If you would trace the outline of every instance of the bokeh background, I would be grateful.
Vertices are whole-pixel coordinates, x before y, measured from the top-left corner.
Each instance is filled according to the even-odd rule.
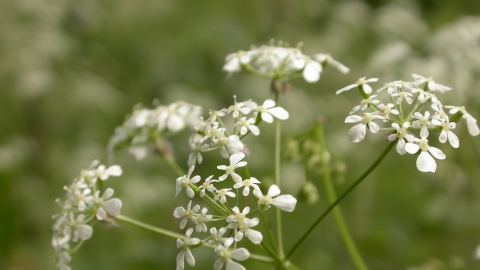
[[[442,99],[452,105],[465,105],[473,117],[480,118],[480,2],[472,0],[455,1],[443,0],[394,1],[380,0],[308,1],[268,0],[264,1],[152,0],[2,0],[0,4],[0,269],[54,269],[51,244],[52,215],[59,210],[53,199],[64,196],[63,186],[68,185],[94,158],[106,162],[106,148],[109,138],[137,103],[150,107],[155,98],[166,105],[179,99],[203,106],[205,116],[209,108],[218,109],[231,105],[234,93],[241,100],[251,99],[261,102],[270,96],[268,81],[246,74],[236,74],[228,79],[222,68],[226,54],[267,43],[273,38],[295,45],[302,41],[305,54],[328,53],[352,69],[346,76],[331,68],[324,71],[320,83],[308,84],[299,79],[291,81],[295,89],[282,98],[282,104],[292,116],[283,126],[286,136],[308,129],[321,114],[325,118],[326,134],[330,149],[347,164],[344,181],[337,181],[337,192],[344,190],[382,151],[385,143],[383,135],[369,136],[360,144],[349,143],[347,133],[350,125],[342,123],[349,110],[361,100],[355,95],[334,96],[335,91],[364,76],[381,78],[375,89],[392,80],[412,80],[411,72],[434,77],[438,82],[455,88]],[[480,137],[471,138],[463,122],[455,131],[460,139],[460,148],[454,150],[448,145],[440,146],[449,158],[440,162],[436,174],[419,173],[415,166],[415,156],[391,153],[382,165],[357,188],[341,205],[352,234],[367,264],[373,269],[480,269],[480,264],[473,255],[480,244]],[[93,237],[84,244],[71,263],[73,269],[174,269],[177,251],[174,240],[125,225],[112,229],[96,223]],[[116,163],[124,168],[124,176],[108,182],[124,202],[123,214],[177,231],[179,222],[172,217],[174,207],[187,204],[185,199],[173,200],[175,174],[154,154],[139,163],[125,151],[118,153]],[[304,269],[353,269],[332,218],[328,217],[291,259]],[[284,214],[287,250],[308,226],[327,206],[321,181],[313,180],[318,186],[319,201],[313,204],[300,201],[294,214]],[[249,138],[247,144],[252,151],[251,172],[267,182],[272,172],[272,126],[263,126],[261,138]],[[295,162],[285,162],[283,169],[284,191],[296,195],[304,178],[302,170]],[[184,169],[189,151],[186,134],[172,139],[177,159]],[[198,269],[211,269],[216,256],[210,250],[194,250]],[[268,269],[268,265],[249,261],[244,264],[251,269]],[[215,159],[210,166],[216,168]]]

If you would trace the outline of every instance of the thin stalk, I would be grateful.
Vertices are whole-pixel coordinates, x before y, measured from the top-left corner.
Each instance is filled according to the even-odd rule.
[[[176,239],[185,239],[185,236],[171,231],[167,230],[151,225],[135,220],[126,216],[120,215],[119,215],[115,217],[115,220],[123,222],[143,229],[160,234],[166,236]]]
[[[267,233],[270,243],[274,248],[275,252],[279,252],[278,251],[276,247],[276,242],[273,234],[268,225],[268,223],[264,212],[260,210],[259,209],[261,220],[262,218],[262,223],[263,223],[267,232]]]
[[[333,209],[338,204],[358,185],[378,166],[395,144],[394,142],[391,142],[381,154],[377,159],[347,190],[333,203],[325,210],[321,216],[317,219],[297,242],[288,253],[285,259],[287,259],[293,255],[293,254],[301,244],[315,228]]]
[[[366,270],[368,269],[352,238],[349,231],[341,211],[340,206],[337,206],[332,209],[334,218],[345,246],[354,264],[358,270]],[[333,183],[331,178],[330,167],[330,158],[328,158],[329,153],[324,149],[323,151],[322,172],[322,176],[327,197],[328,203],[333,204],[336,200],[336,195]],[[325,140],[322,126],[318,126],[316,134],[321,145],[325,147]]]
[[[280,172],[281,164],[280,160],[281,156],[281,122],[278,120],[276,120],[275,131],[275,166],[274,164],[275,172],[275,183],[280,189]],[[277,234],[278,252],[279,257],[282,258],[284,257],[283,240],[282,228],[281,211],[279,208],[276,208],[276,223],[277,231],[276,229]],[[279,94],[277,92],[275,95],[275,99],[278,105]]]

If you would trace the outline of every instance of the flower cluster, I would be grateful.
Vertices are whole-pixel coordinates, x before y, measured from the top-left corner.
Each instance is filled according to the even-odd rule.
[[[98,179],[102,182],[107,180],[111,176],[120,176],[122,172],[121,168],[116,165],[107,168],[105,165],[99,165],[98,161],[94,161],[87,170],[82,171],[70,186],[65,186],[66,194],[65,202],[57,198],[57,201],[61,208],[60,213],[53,216],[54,219],[52,245],[55,251],[56,268],[62,270],[70,270],[68,264],[71,260],[71,256],[83,241],[87,240],[92,236],[93,230],[90,224],[96,219],[106,221],[118,215],[122,206],[122,202],[116,198],[112,198],[114,192],[112,188],[108,188],[102,192],[99,187],[102,183],[98,183]]]
[[[379,95],[385,93],[390,102],[382,102],[377,99],[378,95],[371,95],[372,89],[369,83],[378,81],[377,78],[368,79],[362,78],[355,83],[337,91],[337,94],[353,89],[357,87],[364,99],[350,111],[350,115],[345,119],[345,123],[358,123],[349,130],[349,137],[351,142],[360,142],[365,138],[367,130],[375,134],[380,130],[386,131],[388,141],[397,141],[396,150],[401,155],[406,153],[419,154],[416,163],[418,170],[424,172],[435,172],[437,165],[433,157],[444,160],[447,156],[439,149],[429,145],[429,137],[431,132],[438,132],[440,144],[448,142],[454,148],[459,148],[459,139],[453,131],[456,127],[456,123],[463,117],[466,121],[469,132],[473,137],[480,134],[476,119],[467,112],[464,107],[445,105],[438,99],[437,94],[452,90],[451,88],[435,82],[431,77],[427,78],[413,73],[414,82],[395,81],[388,83],[378,90]],[[380,128],[376,121],[380,121],[388,125],[384,128]],[[354,115],[360,111],[365,111],[362,116]]]
[[[266,100],[261,106],[250,100],[238,103],[235,98],[234,105],[222,110],[210,112],[210,117],[195,127],[195,131],[190,140],[193,152],[188,161],[190,168],[187,174],[176,179],[176,197],[184,191],[190,200],[186,208],[182,206],[176,208],[173,214],[175,218],[181,219],[179,227],[186,230],[185,239],[177,239],[177,247],[182,249],[177,257],[177,269],[184,269],[185,260],[189,265],[194,265],[195,261],[190,249],[206,244],[214,247],[219,258],[214,265],[214,269],[221,269],[225,264],[228,269],[246,269],[234,260],[241,261],[248,259],[250,254],[246,248],[236,248],[237,244],[231,245],[240,242],[245,238],[257,245],[263,241],[263,234],[255,228],[260,222],[258,217],[252,216],[259,211],[264,211],[273,206],[291,213],[294,209],[297,201],[292,195],[280,195],[280,189],[275,185],[270,186],[266,195],[262,193],[260,186],[261,182],[254,177],[243,177],[240,169],[245,169],[248,163],[245,159],[245,147],[241,139],[251,133],[256,136],[260,134],[259,123],[263,121],[270,123],[276,118],[282,120],[287,119],[289,115],[287,111],[277,106],[273,100]],[[217,168],[220,172],[218,177],[210,176],[203,181],[199,175],[193,176],[194,164],[202,162],[201,152],[209,150],[219,150],[221,156],[228,159],[228,165],[218,165]],[[216,213],[211,214],[208,208],[192,203],[196,196],[210,204]],[[248,197],[252,198],[258,209],[251,211],[251,207],[242,205]],[[224,119],[227,115],[234,119],[230,129],[226,128]],[[205,233],[209,232],[203,240],[191,237],[194,231],[198,233]],[[208,225],[213,223],[219,223],[220,227]],[[237,198],[242,195],[242,199]]]
[[[202,110],[200,106],[193,105],[182,101],[180,101],[167,105],[160,105],[153,109],[148,109],[137,106],[121,126],[117,127],[114,134],[110,140],[108,147],[111,153],[116,148],[128,147],[130,152],[138,159],[142,159],[148,154],[148,144],[158,138],[177,133],[187,127],[193,128],[198,122],[200,118]]]
[[[264,45],[258,48],[253,47],[248,51],[241,51],[227,55],[226,59],[226,63],[223,68],[224,71],[231,73],[239,72],[242,68],[253,73],[270,78],[279,78],[281,79],[294,77],[301,74],[305,80],[310,83],[317,82],[320,78],[321,72],[326,65],[331,65],[338,69],[341,73],[348,73],[349,69],[342,64],[335,60],[328,54],[316,54],[311,57],[302,53],[299,45],[295,48],[282,46],[280,42],[278,46],[270,45]]]
[[[281,107],[276,106],[275,100],[267,99],[261,106],[250,100],[242,102],[237,102],[234,96],[234,104],[227,108],[222,109],[218,111],[210,111],[210,117],[195,126],[195,132],[190,139],[190,147],[193,152],[189,157],[188,163],[189,167],[194,166],[196,162],[201,163],[203,159],[201,153],[208,150],[220,149],[221,156],[228,159],[230,155],[244,151],[244,145],[240,139],[251,133],[256,136],[260,134],[258,126],[262,121],[272,123],[275,118],[282,120],[288,119],[289,113]],[[222,118],[229,116],[233,118],[233,130],[229,133]]]

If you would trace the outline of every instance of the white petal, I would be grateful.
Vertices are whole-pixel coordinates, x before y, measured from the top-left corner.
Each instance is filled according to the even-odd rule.
[[[117,165],[112,165],[114,166],[110,166],[106,171],[107,174],[109,175],[116,176],[120,176],[122,174],[122,170],[121,167]]]
[[[319,62],[313,61],[309,61],[311,62],[308,62],[303,71],[303,76],[306,81],[310,83],[312,83],[318,81],[320,78],[320,74],[322,71],[322,67]]]
[[[102,199],[105,200],[106,200],[112,197],[114,193],[114,190],[111,188],[107,188],[102,196]]]
[[[270,108],[274,107],[276,104],[274,100],[268,99],[264,101],[263,106],[263,107],[267,109]]]
[[[366,125],[362,124],[357,124],[359,125],[356,125],[349,130],[349,140],[352,142],[358,143],[364,139],[366,134]]]
[[[405,149],[408,153],[413,154],[417,153],[419,149],[420,149],[418,144],[411,143],[407,143],[405,146]]]
[[[372,89],[371,86],[370,86],[367,84],[363,84],[362,87],[363,87],[363,91],[367,94],[368,94],[372,93]]]
[[[223,260],[219,259],[217,259],[214,264],[214,270],[220,270],[222,269],[224,264]]]
[[[258,127],[254,125],[249,125],[248,128],[252,133],[253,134],[256,136],[258,136],[260,133],[260,131]]]
[[[238,183],[242,181],[242,179],[238,174],[234,173],[232,173],[231,176],[235,182],[236,183]]]
[[[405,150],[406,143],[404,139],[399,139],[397,143],[396,150],[400,155],[404,155],[406,152],[406,148]]]
[[[230,156],[229,161],[230,161],[230,165],[232,165],[236,164],[240,161],[245,157],[245,154],[243,152],[240,152],[236,153]],[[216,167],[219,168],[219,167],[221,166]],[[226,166],[225,169],[227,169]]]
[[[431,145],[428,149],[428,153],[429,152],[436,158],[442,160],[446,158],[446,155],[439,149],[435,147],[431,147]]]
[[[294,211],[297,201],[292,195],[282,195],[277,197],[272,200],[272,204],[280,209],[284,211],[290,212]]]
[[[349,90],[353,88],[359,86],[356,84],[352,84],[350,85],[345,87],[341,89],[336,91],[336,95],[341,94],[341,93]]]
[[[168,119],[167,126],[169,130],[175,132],[181,130],[185,125],[184,119],[178,115],[176,114],[171,114]]]
[[[480,134],[480,130],[477,124],[477,122],[472,116],[466,118],[467,122],[468,129],[471,136],[476,136]]]
[[[186,193],[189,198],[193,198],[195,194],[193,190],[190,186],[187,186],[186,189]]]
[[[247,238],[252,241],[252,243],[257,245],[260,244],[263,239],[263,235],[258,231],[249,229],[246,233]]]
[[[173,217],[174,216],[176,218],[180,218],[185,216],[185,209],[182,207],[177,207],[174,211]]]
[[[431,155],[426,152],[423,152],[422,150],[422,152],[418,157],[416,161],[416,165],[418,170],[422,172],[435,172],[437,166],[435,161]]]
[[[370,122],[368,125],[369,128],[372,133],[377,133],[379,130],[379,126],[374,122]]]
[[[176,270],[183,270],[184,268],[184,256],[185,252],[183,250],[177,255],[176,260]]]
[[[457,148],[459,147],[459,141],[458,137],[454,133],[450,131],[448,134],[448,139],[452,147]]]
[[[362,120],[362,117],[357,115],[351,115],[347,117],[346,116],[345,123],[353,123],[358,122]]]
[[[427,127],[422,127],[421,129],[420,136],[423,138],[427,138],[429,134],[428,129]]]
[[[120,212],[120,211],[122,204],[121,200],[115,198],[105,202],[103,206],[108,214],[112,216],[117,216]]]
[[[87,225],[82,224],[77,226],[76,230],[78,233],[78,237],[82,240],[86,240],[90,238],[91,238],[93,231],[92,227],[88,225]]]
[[[440,135],[439,140],[441,143],[445,143],[447,140],[447,132],[444,130],[442,130]]]
[[[230,260],[226,262],[226,270],[245,270],[247,269],[240,264],[231,260]]]
[[[352,114],[358,111],[362,106],[363,105],[358,105],[354,107],[349,113],[350,114]]]
[[[187,249],[185,253],[185,259],[189,265],[194,266],[195,264],[195,260],[190,250],[191,249]]]
[[[249,258],[250,254],[247,249],[243,248],[240,248],[235,250],[230,253],[230,257],[236,260],[241,261],[247,260]]]
[[[269,188],[267,195],[268,193],[268,196],[272,197],[276,196],[280,194],[280,190],[278,186],[274,184]]]
[[[272,123],[273,122],[273,118],[271,114],[267,113],[261,113],[261,116],[262,120],[268,123]]]
[[[276,108],[271,108],[267,110],[270,114],[281,120],[285,120],[289,118],[289,113],[284,109],[280,107],[274,107]]]
[[[106,213],[102,207],[101,207],[97,210],[96,215],[97,219],[100,220],[104,220],[106,217]]]

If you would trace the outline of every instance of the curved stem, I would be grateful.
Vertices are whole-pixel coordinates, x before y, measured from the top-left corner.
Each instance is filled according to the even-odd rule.
[[[119,215],[115,217],[115,220],[123,222],[146,230],[160,234],[166,236],[176,239],[185,239],[185,236],[171,231],[167,230],[151,225],[136,220],[123,215]]]
[[[326,209],[323,213],[310,227],[298,241],[288,253],[285,259],[288,259],[297,249],[313,230],[333,209],[338,204],[359,184],[378,166],[395,144],[394,142],[391,142],[372,165],[344,192],[339,198]]]
[[[366,270],[368,269],[351,236],[341,211],[340,206],[335,206],[332,211],[334,218],[345,246],[354,264],[358,270]],[[333,204],[336,200],[336,195],[333,183],[331,178],[330,167],[330,160],[328,151],[325,148],[325,140],[323,131],[323,127],[319,125],[317,129],[316,135],[320,143],[324,148],[323,152],[322,165],[322,176],[327,196],[328,203]]]

